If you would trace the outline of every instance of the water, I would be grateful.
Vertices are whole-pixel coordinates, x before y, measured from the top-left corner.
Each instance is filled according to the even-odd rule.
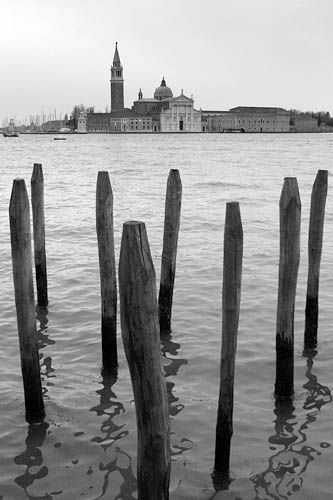
[[[229,499],[233,500],[330,499],[333,482],[332,421],[333,352],[332,327],[333,206],[329,191],[327,200],[320,287],[320,313],[317,351],[303,355],[304,314],[307,272],[307,235],[312,184],[318,169],[329,169],[329,184],[333,138],[330,134],[277,135],[199,135],[70,136],[66,141],[55,141],[49,136],[22,136],[18,139],[0,139],[0,324],[1,328],[0,345],[0,500],[56,500],[89,499],[128,500],[136,498],[136,424],[132,388],[118,328],[119,368],[117,381],[101,377],[99,272],[95,226],[95,190],[98,170],[109,170],[114,196],[116,257],[118,262],[122,223],[129,219],[143,220],[146,224],[158,285],[163,233],[165,189],[169,168],[179,168],[182,180],[183,196],[171,336],[161,342],[170,406],[172,458],[170,493],[173,500]],[[25,422],[10,252],[8,209],[13,178],[25,177],[29,193],[33,162],[43,164],[45,184],[46,236],[50,304],[47,312],[36,311],[46,416],[43,424],[30,426]],[[215,429],[219,379],[223,234],[226,201],[240,201],[244,235],[242,293],[236,366],[234,413],[234,431],[231,454],[231,481],[226,490],[215,492],[211,478],[214,455]],[[284,176],[297,176],[302,203],[301,257],[295,315],[295,397],[291,404],[276,408],[273,394],[275,373],[275,332],[279,239],[279,198]]]

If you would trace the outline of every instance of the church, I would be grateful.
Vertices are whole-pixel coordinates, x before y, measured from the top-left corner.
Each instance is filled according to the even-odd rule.
[[[154,96],[149,98],[144,97],[141,88],[138,93],[138,98],[133,103],[132,108],[124,108],[124,86],[123,67],[120,60],[117,43],[116,43],[113,61],[111,68],[111,113],[87,113],[86,117],[80,117],[78,125],[78,132],[133,133],[147,133],[151,132],[170,133],[201,132],[201,112],[195,109],[193,98],[185,95],[182,90],[180,95],[174,97],[172,90],[167,86],[164,76],[160,85],[155,89]]]

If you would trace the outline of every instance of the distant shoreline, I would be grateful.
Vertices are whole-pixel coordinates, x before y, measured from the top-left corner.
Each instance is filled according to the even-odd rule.
[[[184,132],[156,132],[158,131],[150,132],[135,132],[137,131],[129,132],[89,132],[83,133],[71,132],[63,133],[55,131],[56,132],[18,132],[22,135],[40,135],[51,136],[55,135],[68,136],[101,135],[143,135],[141,136],[150,135],[210,135],[214,134],[219,135],[270,135],[284,134],[282,135],[291,134],[311,134],[332,133],[333,131],[333,127],[332,130],[303,131],[292,130],[283,132],[281,131],[274,132],[274,131],[253,132],[225,131],[226,132],[220,131],[190,132],[182,131]]]

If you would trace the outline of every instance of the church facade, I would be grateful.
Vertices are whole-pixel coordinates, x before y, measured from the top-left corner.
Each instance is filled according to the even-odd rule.
[[[185,96],[182,90],[179,96],[174,97],[172,91],[166,84],[163,76],[160,86],[155,89],[154,96],[150,98],[144,98],[141,88],[138,94],[138,99],[133,102],[132,108],[124,108],[124,86],[123,67],[120,60],[117,43],[112,64],[110,85],[111,89],[111,113],[86,113],[86,132],[117,133],[149,133],[153,132],[168,133],[184,133],[188,132],[193,133],[202,131],[201,124],[201,112],[195,109],[193,97]],[[80,132],[85,129],[81,122]]]

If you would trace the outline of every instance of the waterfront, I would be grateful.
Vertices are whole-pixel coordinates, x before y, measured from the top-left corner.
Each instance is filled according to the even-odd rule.
[[[231,483],[228,490],[217,493],[215,498],[233,500],[330,498],[332,486],[332,406],[330,391],[333,385],[332,360],[333,356],[332,325],[333,207],[330,197],[331,164],[333,143],[331,134],[217,135],[109,136],[105,135],[69,136],[66,141],[55,141],[49,136],[22,136],[14,140],[1,138],[0,229],[1,312],[0,365],[1,416],[0,421],[0,498],[4,500],[37,499],[135,499],[136,425],[131,383],[119,333],[119,369],[117,381],[101,378],[99,275],[95,223],[95,190],[98,170],[108,170],[114,194],[116,257],[118,262],[122,223],[130,219],[145,220],[158,283],[162,245],[165,189],[169,168],[179,168],[184,186],[171,337],[162,340],[162,352],[170,403],[172,460],[170,492],[173,500],[198,500],[212,497],[214,490],[210,476],[213,461],[220,358],[222,250],[225,202],[239,200],[244,232],[244,252],[241,309],[236,364],[234,427],[231,454]],[[47,316],[39,314],[38,324],[46,417],[44,425],[29,427],[25,422],[10,255],[8,209],[13,177],[24,177],[29,188],[33,162],[43,163],[45,186],[46,236],[50,305]],[[275,409],[274,398],[275,325],[279,240],[279,199],[284,176],[297,176],[302,204],[301,256],[295,314],[295,398],[292,405]],[[318,169],[329,169],[329,187],[326,210],[320,289],[319,343],[317,353],[302,354],[307,266],[307,235],[311,189]]]

